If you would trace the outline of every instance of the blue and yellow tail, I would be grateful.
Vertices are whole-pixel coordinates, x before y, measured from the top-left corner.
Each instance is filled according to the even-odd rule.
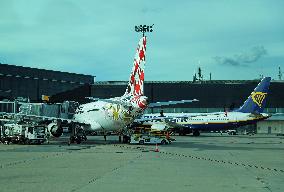
[[[268,92],[271,79],[271,77],[264,77],[261,81],[248,98],[240,108],[236,110],[237,112],[250,113],[256,113],[258,114],[263,112],[264,108],[266,103],[267,97]]]

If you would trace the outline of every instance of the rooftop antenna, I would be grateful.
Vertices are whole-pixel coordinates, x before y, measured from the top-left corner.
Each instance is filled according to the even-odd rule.
[[[194,84],[197,80],[197,78],[195,70],[194,69],[193,82]]]
[[[279,67],[278,74],[279,80],[282,80],[282,72],[280,66]]]
[[[145,35],[144,34],[147,32],[153,32],[153,28],[154,24],[153,25],[149,26],[151,25],[147,26],[149,25],[141,25],[135,26],[135,31],[139,33],[142,32],[143,36],[144,38]]]
[[[201,61],[199,60],[198,62],[199,66],[197,70],[198,72],[197,73],[198,77],[198,81],[203,81],[203,78],[201,66]]]

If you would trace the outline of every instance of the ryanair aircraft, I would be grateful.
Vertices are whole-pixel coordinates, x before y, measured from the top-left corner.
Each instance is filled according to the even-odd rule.
[[[172,113],[158,114],[145,114],[139,119],[135,121],[142,122],[154,125],[155,123],[162,122],[166,123],[170,127],[175,127],[179,128],[185,132],[192,132],[194,136],[199,136],[202,130],[210,131],[215,130],[224,130],[233,129],[242,126],[252,124],[270,117],[270,115],[263,112],[266,101],[270,83],[271,79],[270,77],[264,77],[248,98],[241,107],[236,110],[229,112],[202,113]]]

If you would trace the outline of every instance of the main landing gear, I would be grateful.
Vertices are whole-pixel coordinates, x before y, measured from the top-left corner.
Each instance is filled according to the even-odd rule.
[[[193,136],[200,136],[200,134],[199,130],[193,130]]]
[[[86,141],[87,139],[86,134],[82,126],[78,125],[72,125],[71,129],[71,133],[70,137],[69,142],[68,144],[70,145],[71,143],[75,143],[79,144],[83,141]]]

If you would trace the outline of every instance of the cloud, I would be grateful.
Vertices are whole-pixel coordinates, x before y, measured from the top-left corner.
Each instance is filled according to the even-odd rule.
[[[25,0],[0,1],[0,62],[25,66],[96,75],[98,80],[128,80],[130,70],[138,39],[141,35],[134,32],[134,25],[146,24],[150,25],[154,23],[154,32],[148,34],[146,80],[188,80],[188,71],[193,72],[196,68],[197,63],[200,59],[204,70],[212,73],[214,78],[224,79],[229,78],[242,79],[249,79],[253,75],[258,75],[258,70],[250,71],[244,68],[239,70],[239,73],[231,73],[238,66],[244,66],[256,61],[263,64],[271,57],[276,56],[280,58],[275,65],[283,65],[283,41],[284,25],[279,25],[284,19],[282,9],[284,2],[272,3],[261,3],[253,1],[190,1],[182,0],[177,3],[173,1],[165,2],[161,0],[127,1],[123,3],[114,0],[110,0],[102,2],[89,0],[82,1],[72,0],[29,0],[27,4]],[[241,48],[245,45],[259,45],[260,41],[269,52],[269,57],[263,57],[263,47],[259,46],[255,48],[248,47],[247,52]],[[236,67],[225,68],[222,72],[212,64],[212,61]],[[275,69],[271,66],[268,70],[274,73]],[[241,50],[236,56],[234,50]],[[212,60],[212,56],[219,56]],[[209,18],[207,12],[211,13]],[[226,48],[226,53],[222,51]],[[177,66],[179,70],[175,70]]]
[[[233,58],[226,57],[222,57],[216,56],[218,57],[214,57],[215,61],[219,64],[227,65],[231,65],[236,66],[240,65],[239,61]]]
[[[238,54],[233,55],[235,56],[229,57],[225,57],[217,56],[213,58],[218,64],[226,65],[239,66],[245,66],[249,64],[249,63],[253,63],[257,61],[262,57],[267,54],[267,50],[262,46],[254,46],[256,47],[252,47],[249,51]]]

